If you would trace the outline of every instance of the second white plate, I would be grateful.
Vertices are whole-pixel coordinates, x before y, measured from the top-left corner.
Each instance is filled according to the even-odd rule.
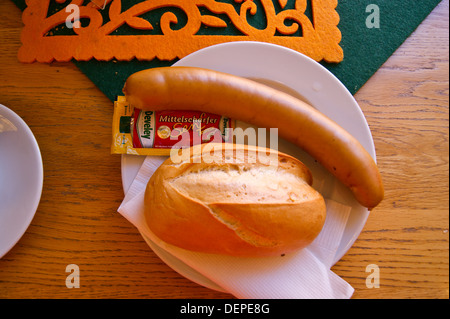
[[[27,125],[15,112],[0,104],[0,258],[4,256],[19,240],[23,235],[29,226],[34,216],[41,198],[43,183],[43,165],[40,150],[35,138],[31,130]]]

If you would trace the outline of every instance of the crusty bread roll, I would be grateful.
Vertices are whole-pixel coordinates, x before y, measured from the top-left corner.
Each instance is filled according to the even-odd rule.
[[[306,247],[313,241],[322,229],[326,215],[326,209],[323,197],[311,187],[312,177],[308,168],[298,160],[288,155],[264,148],[239,145],[218,144],[223,148],[211,152],[210,147],[201,146],[190,148],[190,155],[176,163],[170,158],[161,165],[150,179],[146,189],[145,200],[145,214],[148,225],[155,235],[165,242],[192,251],[239,256],[269,256],[280,255]]]

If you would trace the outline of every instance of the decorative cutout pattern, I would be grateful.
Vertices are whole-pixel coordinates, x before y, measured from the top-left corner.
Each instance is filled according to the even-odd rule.
[[[18,56],[20,61],[28,63],[35,62],[69,61],[73,59],[81,61],[86,61],[94,58],[101,61],[138,59],[143,60],[151,60],[155,58],[162,60],[172,60],[183,57],[202,48],[216,44],[234,41],[259,41],[272,43],[284,46],[305,54],[317,61],[340,62],[343,58],[343,51],[339,45],[341,34],[338,28],[339,16],[336,11],[337,0],[228,0],[161,0],[133,1],[132,6],[125,0],[102,0],[105,8],[85,0],[26,0],[28,6],[23,13],[24,27],[22,37],[22,44]],[[70,5],[76,5],[79,9],[81,27],[70,30],[70,34],[57,34],[58,27],[63,28],[70,13],[65,10]],[[249,20],[262,10],[266,21],[263,28],[253,26]],[[160,20],[153,24],[145,17],[161,9],[168,9],[160,15]],[[224,35],[219,32],[229,26],[241,33],[237,35]],[[123,35],[119,30],[124,26],[136,32],[132,35]],[[56,12],[49,12],[51,2],[64,7]],[[185,21],[181,21],[175,12],[182,12]],[[306,13],[308,5],[312,18],[308,17]],[[204,34],[201,30],[208,29],[208,34]],[[157,27],[161,34],[154,34]]]

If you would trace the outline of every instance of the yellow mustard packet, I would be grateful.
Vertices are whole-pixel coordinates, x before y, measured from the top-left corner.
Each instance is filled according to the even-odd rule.
[[[112,128],[112,143],[111,150],[112,154],[148,155],[159,156],[169,156],[172,148],[178,149],[202,143],[217,142],[232,142],[232,136],[231,131],[235,126],[235,121],[229,118],[214,114],[198,111],[179,111],[175,110],[161,111],[146,111],[135,108],[127,101],[125,96],[118,96],[114,104],[114,110]]]

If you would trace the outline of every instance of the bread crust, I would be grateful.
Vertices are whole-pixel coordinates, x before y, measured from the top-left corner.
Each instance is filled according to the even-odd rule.
[[[304,248],[314,240],[322,229],[326,216],[326,209],[323,197],[311,187],[312,177],[308,168],[300,161],[288,155],[271,150],[271,154],[276,156],[276,163],[271,165],[262,161],[256,155],[256,162],[247,163],[234,156],[230,159],[226,150],[242,151],[247,155],[258,151],[268,153],[269,149],[240,145],[224,145],[221,162],[218,157],[213,163],[193,163],[193,159],[205,150],[204,146],[191,148],[190,160],[180,163],[175,163],[169,158],[161,165],[148,182],[145,195],[145,216],[149,227],[155,235],[165,242],[188,250],[209,253],[251,257],[280,255]]]

